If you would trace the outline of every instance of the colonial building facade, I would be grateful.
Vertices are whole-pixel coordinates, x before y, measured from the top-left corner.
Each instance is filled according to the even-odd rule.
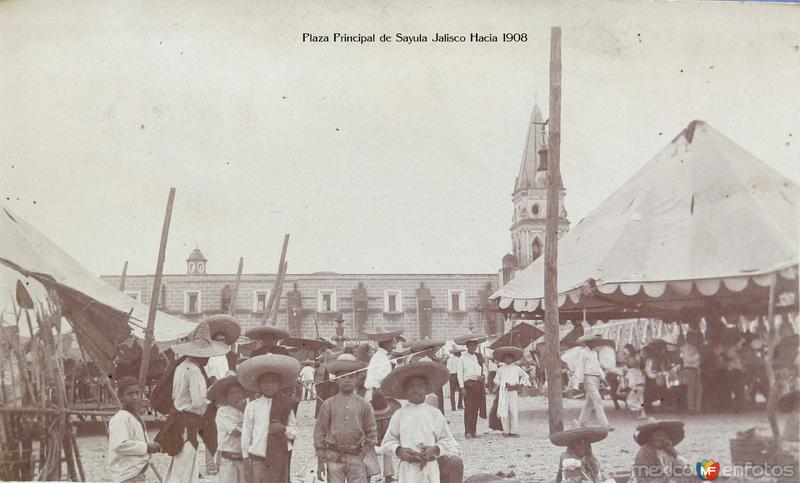
[[[328,272],[306,274],[286,274],[279,302],[275,326],[288,330],[293,336],[310,338],[335,336],[336,318],[343,317],[346,338],[361,339],[363,331],[383,326],[402,326],[410,339],[449,339],[472,331],[493,334],[503,331],[500,316],[481,310],[493,306],[488,298],[498,287],[498,274],[341,274]],[[275,282],[275,274],[243,274],[235,295],[236,274],[206,274],[208,260],[196,248],[186,260],[186,274],[164,274],[159,292],[158,309],[188,320],[198,320],[211,314],[228,313],[232,303],[236,315],[247,328],[261,325]],[[124,292],[148,305],[153,289],[154,275],[132,276],[126,276]],[[120,276],[102,276],[112,286],[120,286]]]

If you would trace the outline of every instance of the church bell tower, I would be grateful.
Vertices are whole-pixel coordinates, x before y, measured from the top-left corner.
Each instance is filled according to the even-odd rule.
[[[198,247],[196,247],[191,253],[187,259],[187,274],[193,275],[198,274],[206,274],[206,268],[207,260]]]
[[[517,269],[523,269],[544,254],[547,202],[547,164],[546,125],[538,105],[534,105],[520,168],[512,195],[512,200],[514,209],[511,228],[512,253],[516,259]],[[560,211],[558,231],[559,238],[570,228],[564,204],[565,191],[562,184],[562,188],[559,195]]]

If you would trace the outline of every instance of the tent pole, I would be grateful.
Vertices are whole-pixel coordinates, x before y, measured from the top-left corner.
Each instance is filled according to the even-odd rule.
[[[165,254],[171,218],[175,194],[175,188],[171,187],[169,193],[163,226],[152,293],[150,301],[147,325],[145,332],[142,359],[140,367],[139,378],[140,384],[144,387],[146,385],[151,349],[154,339],[154,327],[156,311],[158,305]]]
[[[121,277],[120,281],[119,288],[120,291],[124,292],[126,283],[126,279],[128,266],[128,262],[127,259],[124,263]]]
[[[564,413],[562,400],[561,365],[559,354],[559,325],[557,275],[557,257],[558,229],[560,214],[560,141],[561,75],[561,27],[551,27],[550,69],[549,129],[548,138],[546,230],[545,237],[545,277],[544,281],[545,335],[547,349],[545,365],[547,384],[549,431],[551,435],[563,430],[563,421]]]
[[[276,293],[280,283],[282,285],[282,278],[285,274],[284,272],[286,264],[285,260],[289,239],[289,235],[287,232],[284,237],[281,254],[276,274],[276,278],[273,285],[273,288],[270,292],[270,296],[265,308],[264,315],[261,320],[261,325],[266,325],[269,320],[273,306],[276,302]],[[278,299],[277,303],[279,303]]]
[[[766,368],[769,382],[769,391],[767,403],[767,415],[772,431],[777,451],[780,452],[780,431],[777,419],[776,410],[777,400],[780,395],[775,393],[778,388],[776,381],[773,365],[774,350],[777,336],[775,327],[774,312],[777,275],[775,273],[770,281],[767,320],[768,327],[767,354]]]
[[[231,302],[229,308],[228,312],[230,316],[235,316],[236,308],[236,301],[241,279],[243,268],[243,257],[240,257],[234,286],[232,292]]]

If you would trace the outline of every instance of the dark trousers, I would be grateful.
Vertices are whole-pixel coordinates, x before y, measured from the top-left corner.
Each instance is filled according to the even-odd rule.
[[[734,411],[739,411],[743,409],[745,405],[745,383],[743,371],[736,369],[728,371],[727,380],[732,398],[732,402],[731,409]]]
[[[449,379],[449,383],[450,395],[449,395],[451,406],[451,410],[456,410],[455,393],[458,392],[458,409],[463,409],[463,395],[460,390],[458,381],[457,374],[450,374]]]
[[[463,460],[457,456],[445,456],[437,459],[440,475],[440,483],[462,483],[464,470]]]
[[[619,379],[617,375],[612,373],[613,374],[607,374],[606,378],[609,384],[611,394],[611,398],[616,410],[620,408],[619,403],[617,392],[620,384]]]
[[[478,415],[482,402],[485,404],[485,394],[483,386],[480,381],[467,381],[465,384],[464,409],[464,415],[465,433],[475,435]]]

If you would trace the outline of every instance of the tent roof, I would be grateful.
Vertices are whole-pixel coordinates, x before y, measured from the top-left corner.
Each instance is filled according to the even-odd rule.
[[[762,292],[777,271],[779,284],[797,277],[800,191],[795,184],[704,122],[694,121],[647,164],[559,240],[558,285],[560,310],[580,314],[585,309],[598,315],[604,311],[618,311],[622,305],[632,309],[674,310],[687,307],[705,297],[725,298],[722,309],[753,307],[754,299],[739,296],[746,289]],[[540,257],[494,294],[500,309],[521,312],[541,312],[544,293],[544,257]]]
[[[78,311],[82,311],[85,318],[89,306],[99,309],[111,318],[122,317],[126,320],[133,335],[143,339],[149,307],[126,295],[95,276],[77,261],[61,249],[48,238],[5,207],[0,206],[0,263],[12,268],[20,273],[22,277],[29,276],[58,291],[62,299],[69,298],[78,300],[83,304],[78,310],[74,309],[70,312],[78,318]],[[174,341],[186,335],[194,329],[195,324],[157,311],[154,332],[155,342],[165,342]],[[69,312],[64,315],[74,324]]]

